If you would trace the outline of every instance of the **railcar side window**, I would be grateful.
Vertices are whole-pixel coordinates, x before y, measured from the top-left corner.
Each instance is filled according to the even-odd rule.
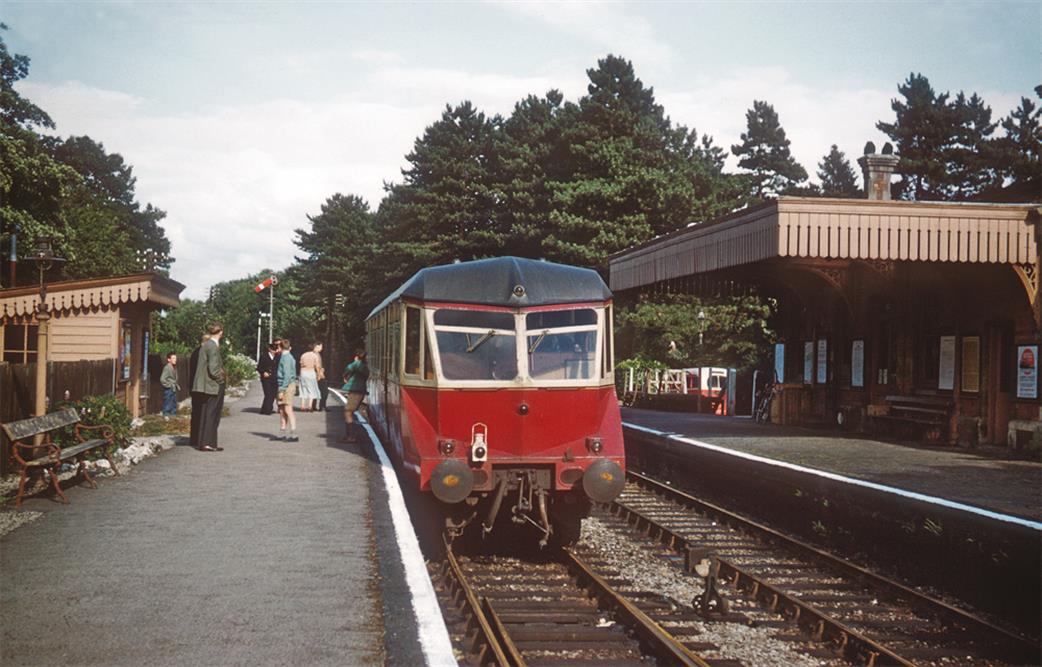
[[[513,315],[509,313],[460,310],[440,309],[434,313],[435,337],[441,361],[443,375],[450,380],[514,380],[517,376],[516,339]]]
[[[598,367],[596,355],[598,331],[596,310],[591,309],[577,309],[573,310],[551,311],[529,313],[526,317],[527,349],[530,376],[535,380],[591,379],[596,375]]]
[[[407,307],[406,312],[406,325],[405,323],[406,335],[405,366],[404,373],[411,375],[419,375],[420,371],[420,352],[421,348],[420,344],[421,330],[421,311],[417,308],[411,307]]]

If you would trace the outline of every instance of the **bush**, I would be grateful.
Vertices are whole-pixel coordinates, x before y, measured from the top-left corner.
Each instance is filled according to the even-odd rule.
[[[125,447],[130,443],[132,418],[130,412],[118,397],[106,394],[85,397],[79,401],[63,403],[58,408],[71,407],[75,408],[80,416],[82,424],[87,426],[104,425],[112,426],[114,432],[113,445],[120,447]],[[56,434],[55,443],[62,447],[69,446],[77,442],[73,427],[69,427]],[[87,431],[83,434],[86,439],[93,437],[101,437],[98,431],[95,436],[90,435],[91,431]]]
[[[224,364],[227,386],[232,387],[236,386],[247,380],[257,378],[256,363],[253,359],[245,355],[236,353],[225,355]]]

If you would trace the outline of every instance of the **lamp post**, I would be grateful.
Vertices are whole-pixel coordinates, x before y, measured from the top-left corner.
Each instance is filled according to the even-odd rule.
[[[40,287],[39,302],[36,314],[36,319],[38,323],[35,410],[37,416],[44,415],[47,409],[46,400],[46,389],[48,350],[48,334],[50,315],[46,299],[46,292],[45,273],[51,269],[54,265],[64,263],[65,259],[55,256],[50,238],[42,237],[37,240],[36,248],[31,258],[34,262],[39,273]]]
[[[701,346],[703,344],[704,336],[704,332],[706,313],[705,315],[704,309],[700,309],[697,315],[698,325],[699,345]]]

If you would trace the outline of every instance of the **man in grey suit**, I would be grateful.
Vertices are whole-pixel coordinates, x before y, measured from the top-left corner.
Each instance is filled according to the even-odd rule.
[[[192,387],[192,393],[205,400],[201,408],[197,446],[200,451],[224,451],[218,444],[218,430],[222,413],[226,378],[218,343],[223,335],[223,327],[218,323],[210,325],[208,332],[211,337],[200,346]]]

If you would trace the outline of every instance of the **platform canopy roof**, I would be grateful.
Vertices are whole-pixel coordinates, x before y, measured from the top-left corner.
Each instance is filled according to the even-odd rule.
[[[101,309],[131,303],[149,303],[157,307],[175,307],[179,305],[179,296],[186,286],[164,276],[152,273],[101,278],[52,282],[47,283],[47,303],[52,312],[66,312]],[[32,317],[39,301],[39,286],[28,286],[16,288],[0,290],[0,320],[5,323]]]
[[[605,301],[612,298],[612,293],[596,271],[562,264],[516,257],[499,257],[431,267],[420,270],[373,310],[370,317],[394,301],[404,298],[427,302],[447,302],[520,308],[546,305]]]
[[[664,281],[779,257],[835,259],[979,263],[1002,263],[1034,267],[1038,257],[1033,221],[1038,219],[1038,204],[1004,204],[890,201],[818,198],[782,197],[708,223],[696,225],[611,256],[609,285],[614,291],[636,288]]]

